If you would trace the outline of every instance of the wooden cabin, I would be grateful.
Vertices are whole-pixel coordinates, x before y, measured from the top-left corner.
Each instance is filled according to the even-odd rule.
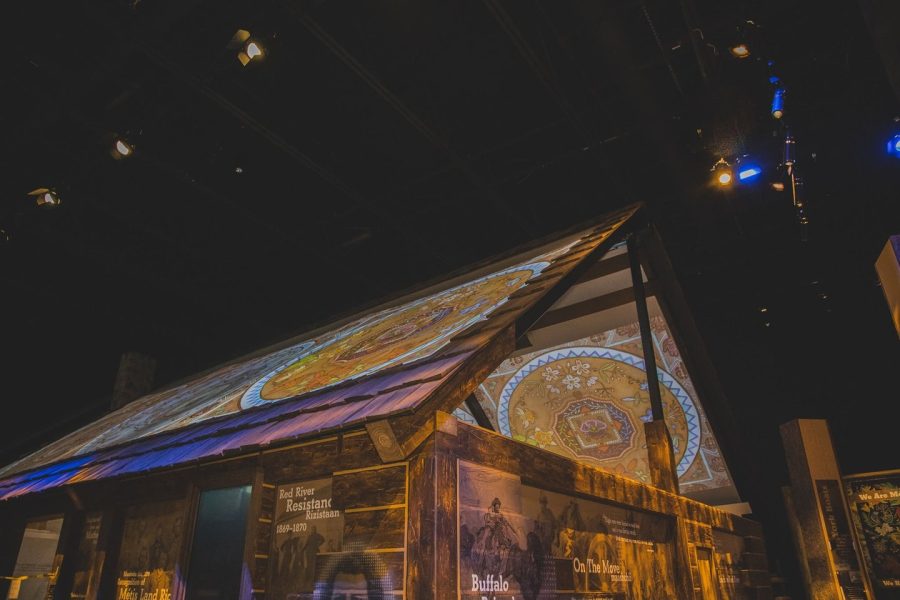
[[[56,598],[93,600],[451,598],[492,599],[745,599],[772,596],[760,524],[737,513],[748,512],[732,476],[728,413],[714,375],[656,231],[640,204],[603,217],[590,227],[537,242],[396,299],[221,366],[141,398],[0,470],[0,593],[11,599]]]

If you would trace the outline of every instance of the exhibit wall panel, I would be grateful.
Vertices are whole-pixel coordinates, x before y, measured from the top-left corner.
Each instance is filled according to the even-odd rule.
[[[294,468],[294,476],[282,472],[282,478],[265,482],[256,543],[256,560],[253,590],[254,598],[285,600],[300,600],[316,598],[405,598],[406,541],[408,469],[406,461],[324,472],[320,469]]]
[[[756,598],[759,589],[771,586],[759,524],[670,493],[571,460],[485,430],[459,422],[456,435],[437,434],[435,463],[453,458],[457,480],[451,484],[436,478],[435,488],[447,487],[456,491],[452,505],[436,500],[434,521],[436,531],[441,531],[442,513],[452,511],[456,526],[448,540],[456,550],[454,570],[437,561],[436,572],[454,572],[455,597],[478,600],[488,598],[631,600],[682,598],[737,600]],[[439,538],[436,547],[448,542]]]

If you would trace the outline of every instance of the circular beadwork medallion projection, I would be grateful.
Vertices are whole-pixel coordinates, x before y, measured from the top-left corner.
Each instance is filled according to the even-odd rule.
[[[409,362],[429,356],[444,346],[454,335],[476,322],[485,318],[550,263],[543,261],[508,269],[379,314],[344,329],[294,360],[274,370],[261,379],[244,394],[241,404],[244,408],[295,396],[375,372],[392,365]]]
[[[501,432],[515,439],[591,462],[615,466],[615,471],[643,480],[649,476],[643,422],[652,419],[643,358],[611,348],[578,346],[552,350],[536,356],[521,366],[505,384],[500,394],[498,416]],[[670,373],[658,369],[665,419],[673,440],[678,474],[684,474],[698,456],[700,435],[700,417],[694,401]]]

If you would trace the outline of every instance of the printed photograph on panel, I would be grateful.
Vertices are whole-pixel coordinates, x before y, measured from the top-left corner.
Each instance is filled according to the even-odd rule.
[[[317,575],[328,555],[342,552],[344,520],[342,513],[332,507],[332,480],[328,478],[279,486],[276,491],[276,503],[273,542],[270,558],[271,571],[269,583],[271,598],[281,600],[296,600],[313,597],[317,581]]]
[[[333,479],[325,479],[281,485],[276,488],[276,505],[270,558],[270,574],[266,597],[275,600],[376,599],[403,598],[404,552],[382,552],[383,546],[380,542],[384,528],[394,530],[397,526],[389,516],[394,512],[377,510],[346,514],[335,506],[333,499]]]
[[[117,598],[121,600],[170,600],[177,591],[179,567],[179,556],[182,550],[186,502],[182,499],[144,505],[132,506],[126,511],[117,574]]]
[[[79,539],[76,557],[75,555],[76,564],[70,596],[73,600],[78,599],[93,600],[97,598],[97,594],[99,582],[99,576],[103,561],[103,554],[98,549],[99,533],[103,515],[97,511],[86,515]]]
[[[847,483],[847,492],[851,515],[859,539],[865,566],[878,598],[900,598],[900,471],[877,476],[850,479]]]
[[[673,597],[672,562],[673,522],[667,517],[552,492],[522,484],[519,477],[487,467],[460,461],[459,466],[459,529],[460,597],[479,600],[483,597],[534,600],[590,599],[595,600],[661,600]]]

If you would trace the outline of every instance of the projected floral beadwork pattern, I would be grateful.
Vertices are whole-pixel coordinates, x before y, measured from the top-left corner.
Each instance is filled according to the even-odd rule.
[[[241,401],[244,408],[297,395],[375,372],[395,364],[407,363],[429,356],[446,345],[452,336],[487,316],[549,264],[543,261],[508,269],[377,315],[341,332],[330,340],[266,375],[247,391]]]
[[[500,395],[499,420],[501,432],[514,438],[565,454],[601,462],[612,460],[628,475],[641,480],[650,480],[642,421],[650,419],[650,400],[646,384],[642,358],[615,349],[592,347],[569,347],[538,355],[522,366],[507,382]],[[696,456],[699,446],[699,417],[693,401],[670,374],[660,373],[664,411],[673,442],[679,474],[684,472]]]
[[[618,327],[545,349],[512,357],[503,362],[476,390],[476,396],[496,430],[523,442],[642,481],[650,481],[643,425],[651,416],[639,329],[635,322]],[[683,492],[733,487],[727,467],[676,345],[661,315],[650,318],[665,415],[673,440],[680,484]],[[468,413],[458,409],[455,414],[470,422],[474,421]]]

